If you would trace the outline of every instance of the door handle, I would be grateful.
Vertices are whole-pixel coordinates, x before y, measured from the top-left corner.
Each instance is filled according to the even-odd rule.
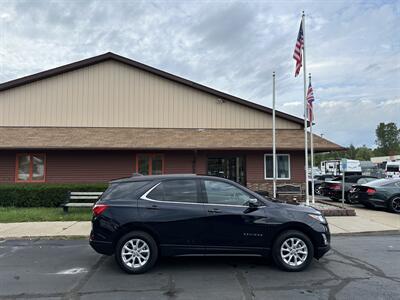
[[[209,209],[208,212],[211,213],[221,213],[223,212],[219,209],[213,208],[215,209]]]
[[[154,204],[150,206],[146,206],[146,209],[153,210],[158,210],[159,209],[158,205],[156,205]]]

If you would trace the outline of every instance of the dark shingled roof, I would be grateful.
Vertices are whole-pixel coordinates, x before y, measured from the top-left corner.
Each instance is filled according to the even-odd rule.
[[[141,149],[165,150],[174,149],[194,149],[255,150],[272,149],[272,129],[184,129],[162,128],[108,128],[68,127],[0,127],[0,149]],[[304,150],[304,131],[297,129],[278,129],[276,135],[277,150]],[[342,150],[345,148],[314,134],[314,148],[316,152]]]

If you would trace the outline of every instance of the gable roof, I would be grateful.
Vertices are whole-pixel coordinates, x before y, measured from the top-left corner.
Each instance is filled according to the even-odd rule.
[[[108,51],[107,53],[51,69],[31,75],[23,77],[0,84],[0,91],[4,91],[16,87],[27,84],[61,74],[79,69],[110,60],[112,60],[140,69],[173,81],[193,88],[226,100],[254,109],[270,114],[272,114],[272,109],[231,95],[211,88],[158,69],[152,67],[116,54]],[[276,111],[276,116],[299,124],[304,127],[304,120],[295,116],[280,111]]]

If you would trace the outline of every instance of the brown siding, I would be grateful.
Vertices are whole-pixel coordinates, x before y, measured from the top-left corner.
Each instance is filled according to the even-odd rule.
[[[270,151],[255,151],[247,154],[247,186],[254,190],[267,190],[272,193],[272,180],[264,180],[264,154],[272,152]],[[305,177],[304,166],[304,153],[299,151],[277,151],[278,154],[290,154],[290,168],[291,176],[290,180],[277,180],[277,184],[292,183],[300,184],[304,184]]]
[[[164,155],[164,172],[167,174],[188,174],[193,173],[193,153],[189,152],[166,152]]]
[[[47,162],[46,171],[46,182],[51,183],[59,183],[80,182],[84,183],[91,182],[105,182],[117,178],[129,176],[134,172],[134,168],[135,158],[134,153],[127,151],[49,151],[46,156]]]
[[[13,183],[15,179],[15,168],[16,156],[14,152],[8,151],[0,151],[0,183]]]
[[[79,150],[41,151],[35,150],[35,152],[46,153],[47,166],[46,167],[46,182],[51,183],[71,183],[106,182],[113,179],[130,176],[135,170],[135,161],[137,153],[144,153],[140,151],[83,151]],[[264,167],[263,156],[269,151],[251,151],[247,152],[229,151],[197,151],[195,169],[195,173],[201,175],[205,175],[207,170],[207,156],[212,155],[223,155],[228,153],[236,155],[246,155],[246,167],[247,171],[246,176],[248,186],[253,189],[265,189],[269,190],[273,181],[264,179]],[[151,153],[164,153],[164,171],[166,174],[193,173],[193,159],[194,151],[152,151]],[[15,158],[17,151],[0,151],[0,183],[13,183],[15,180]],[[302,152],[298,151],[296,152],[281,152],[290,154],[291,168],[291,183],[302,183],[304,180],[304,156]],[[278,183],[289,182],[279,180]]]

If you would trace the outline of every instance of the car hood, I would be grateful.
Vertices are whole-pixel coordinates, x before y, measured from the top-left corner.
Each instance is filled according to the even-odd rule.
[[[292,211],[304,213],[319,214],[321,214],[322,213],[318,210],[312,207],[301,204],[297,204],[279,203],[274,203],[274,206],[275,204],[277,208],[290,210]]]

